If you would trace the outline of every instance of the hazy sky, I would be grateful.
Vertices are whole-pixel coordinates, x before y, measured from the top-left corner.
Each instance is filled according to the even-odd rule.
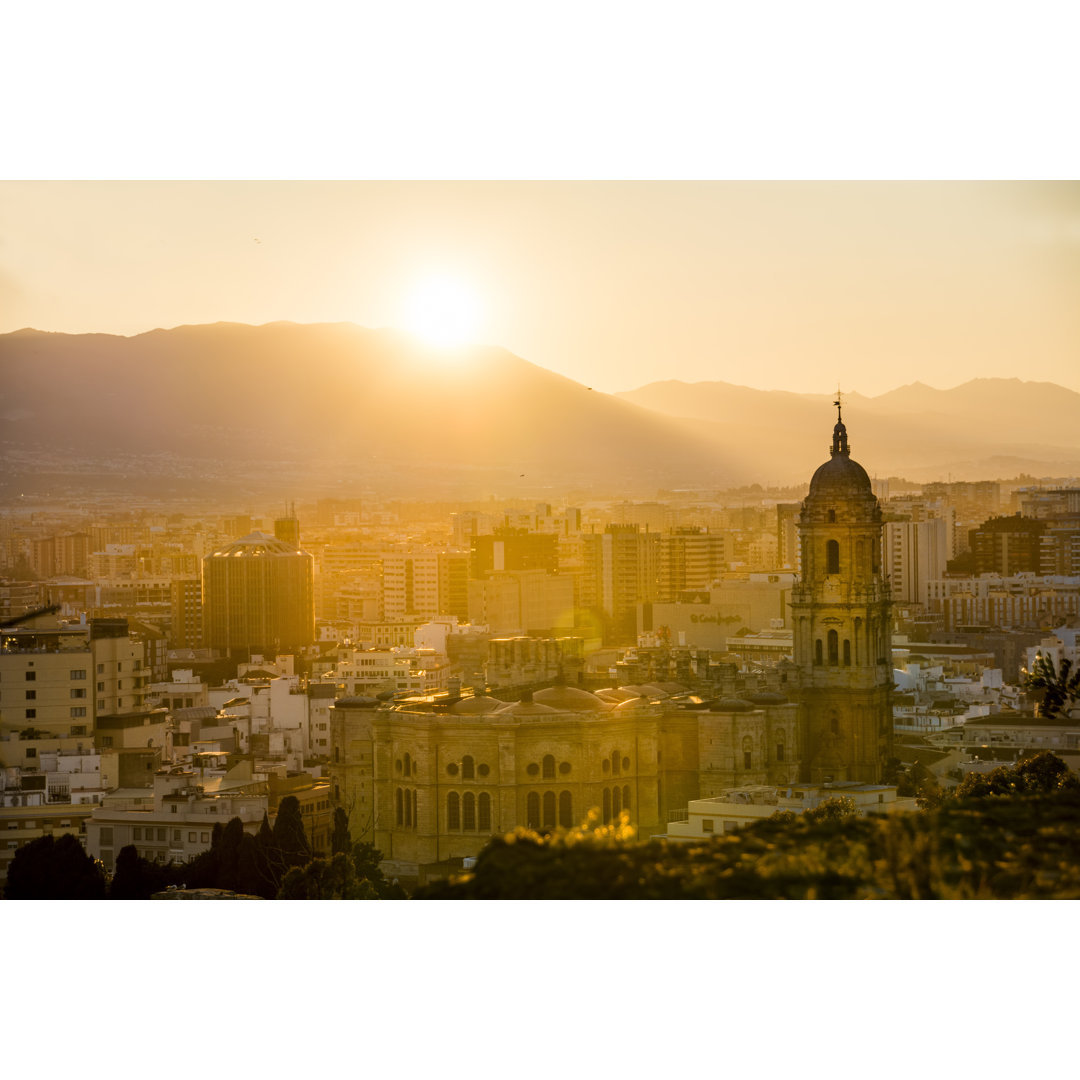
[[[417,286],[432,276],[451,281],[475,301],[474,341],[504,346],[526,359],[604,391],[626,390],[658,379],[719,380],[758,387],[828,392],[837,386],[873,395],[916,380],[946,388],[980,375],[1045,380],[1080,389],[1080,183],[536,182],[63,182],[0,182],[0,328],[132,334],[159,327],[202,322],[351,321],[367,327],[406,326]]]

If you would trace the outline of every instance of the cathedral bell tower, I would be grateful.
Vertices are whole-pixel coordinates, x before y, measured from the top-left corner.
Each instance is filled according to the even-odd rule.
[[[889,586],[882,572],[882,513],[866,471],[850,457],[847,433],[837,399],[838,419],[834,428],[830,459],[815,471],[797,522],[801,555],[801,579],[793,589],[790,607],[794,626],[794,659],[801,675],[801,779],[805,782],[841,781],[882,782],[885,763],[892,753],[892,676],[890,600]]]

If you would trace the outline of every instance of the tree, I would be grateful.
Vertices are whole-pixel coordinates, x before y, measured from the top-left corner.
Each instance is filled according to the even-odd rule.
[[[331,841],[331,849],[333,854],[350,852],[353,847],[349,830],[348,816],[341,806],[335,808],[333,830]]]
[[[358,842],[353,846],[351,857],[358,878],[370,882],[377,892],[379,899],[406,899],[405,891],[398,885],[387,881],[380,865],[384,855],[369,842]]]
[[[6,898],[15,900],[38,899],[67,900],[82,899],[103,900],[106,894],[105,876],[99,864],[88,855],[77,837],[66,833],[57,839],[50,835],[40,837],[18,849],[9,867],[5,894]]]
[[[311,851],[304,827],[299,802],[295,796],[287,796],[281,799],[272,832],[274,843],[284,860],[287,867],[303,866],[311,860]]]
[[[1000,766],[987,774],[970,772],[952,793],[958,799],[1029,795],[1065,790],[1080,789],[1080,780],[1059,757],[1048,751],[1044,751],[1013,766]]]
[[[857,810],[854,800],[849,797],[843,796],[822,801],[819,805],[804,812],[802,816],[805,823],[814,824],[828,822],[840,822],[857,816]]]
[[[139,856],[135,845],[125,845],[118,854],[114,873],[109,886],[109,899],[118,900],[148,900],[154,892],[162,891],[170,882],[171,876],[166,868]]]
[[[303,867],[293,867],[285,875],[277,898],[287,900],[371,900],[379,898],[377,890],[371,881],[360,878],[351,859],[345,853],[337,853],[330,860],[314,859]]]
[[[1060,714],[1065,708],[1080,699],[1080,667],[1070,675],[1073,663],[1067,658],[1062,660],[1060,672],[1056,671],[1052,657],[1038,653],[1030,671],[1025,670],[1024,687],[1035,692],[1041,698],[1039,712],[1042,717],[1052,719]]]

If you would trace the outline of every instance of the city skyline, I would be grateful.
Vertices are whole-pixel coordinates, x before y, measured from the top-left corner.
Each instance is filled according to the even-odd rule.
[[[837,386],[872,397],[915,381],[946,390],[980,376],[1025,378],[1080,389],[1075,360],[1080,324],[1072,299],[1080,289],[1080,184],[1069,182],[434,182],[59,182],[4,182],[0,217],[0,333],[30,327],[50,332],[136,335],[160,327],[207,323],[338,322],[406,330],[438,346],[494,345],[595,389],[618,393],[661,379],[719,381],[758,388],[828,393]]]

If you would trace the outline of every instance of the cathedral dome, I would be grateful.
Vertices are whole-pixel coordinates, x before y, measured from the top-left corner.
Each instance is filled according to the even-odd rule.
[[[809,494],[810,498],[825,498],[834,499],[863,494],[873,495],[873,491],[870,479],[865,469],[846,454],[837,453],[817,469],[810,482]]]
[[[581,712],[598,711],[606,711],[612,707],[611,703],[585,690],[565,685],[558,685],[534,692],[532,701],[563,711]]]

